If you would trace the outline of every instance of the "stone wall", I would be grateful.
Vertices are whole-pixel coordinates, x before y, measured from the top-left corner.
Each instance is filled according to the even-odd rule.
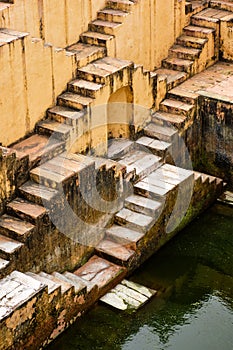
[[[228,20],[227,18],[226,18],[222,20],[220,24],[220,31],[221,35],[220,42],[220,58],[224,59],[225,60],[233,60],[233,20],[232,18]]]
[[[44,39],[45,42],[57,47],[65,47],[77,41],[81,33],[86,30],[89,22],[96,18],[96,11],[104,7],[106,2],[105,0],[93,0],[89,1],[83,0],[61,0],[54,2],[54,0],[14,0],[14,4],[2,12],[2,16],[0,16],[0,27],[4,28],[8,28],[30,33],[32,37]]]
[[[0,65],[5,68],[1,70],[0,88],[1,92],[0,101],[1,126],[0,137],[0,142],[5,146],[10,144],[25,136],[25,135],[33,130],[35,125],[38,120],[42,119],[45,114],[46,109],[54,104],[56,96],[63,91],[66,86],[67,81],[71,80],[74,75],[76,67],[74,60],[74,56],[67,56],[66,51],[62,49],[57,49],[49,45],[44,45],[43,39],[33,39],[27,35],[22,36],[15,34],[15,39],[10,42],[5,44],[0,47]]]
[[[96,17],[97,10],[103,8],[105,4],[104,0],[86,2],[86,0],[79,0],[61,1],[55,6],[53,0],[16,0],[11,6],[1,12],[0,26],[16,30],[12,38],[0,46],[0,65],[5,68],[0,73],[0,88],[1,92],[0,103],[1,124],[0,141],[4,146],[8,146],[33,131],[36,122],[43,118],[47,109],[54,104],[58,95],[66,89],[66,83],[75,77],[78,62],[74,56],[63,48],[77,41],[80,34],[88,29],[88,23]],[[184,1],[172,0],[167,0],[163,2],[147,0],[136,3],[132,11],[116,34],[115,51],[115,57],[128,59],[143,65],[147,69],[152,69],[156,66],[160,66],[161,59],[167,56],[168,49],[182,30],[184,11]],[[153,96],[148,94],[148,99],[143,104],[142,92],[148,89],[148,76],[144,76],[138,72],[134,79],[135,97],[134,103],[149,107],[148,100],[153,100]]]
[[[137,5],[134,8],[132,15],[127,17],[124,22],[124,25],[118,29],[116,39],[116,46],[115,53],[116,57],[131,60],[138,64],[143,64],[145,69],[152,70],[156,67],[160,67],[161,63],[161,60],[167,57],[169,48],[174,42],[176,37],[180,35],[185,24],[185,0],[168,0],[164,1],[156,0],[145,0],[141,1],[139,0]]]
[[[232,103],[220,101],[216,99],[205,97],[203,97],[200,104],[200,113],[202,120],[202,144],[201,167],[203,171],[222,178],[228,182],[229,186],[233,187],[233,156],[232,152],[233,136],[233,122],[232,118],[233,108]]]
[[[11,152],[8,152],[8,150],[4,148],[0,147],[0,170],[1,168],[0,175],[0,213],[1,215],[4,211],[6,203],[11,200],[14,195],[15,189],[15,184],[16,162],[16,157],[15,153]]]

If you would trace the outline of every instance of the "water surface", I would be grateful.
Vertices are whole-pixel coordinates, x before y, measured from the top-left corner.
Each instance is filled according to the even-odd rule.
[[[78,321],[56,341],[48,349],[53,350],[111,350],[163,350],[167,349],[176,350],[233,350],[233,209],[223,206],[215,205],[185,229],[134,273],[132,280],[158,290],[158,295],[140,310],[132,314],[120,312],[100,304]]]

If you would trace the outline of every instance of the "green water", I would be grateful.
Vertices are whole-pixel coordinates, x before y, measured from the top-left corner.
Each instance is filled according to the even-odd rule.
[[[158,295],[136,313],[128,314],[111,309],[102,305],[98,305],[75,324],[55,342],[48,349],[53,350],[95,350],[99,349],[148,350],[162,350],[166,349],[179,350],[233,350],[233,209],[220,206],[214,206],[194,222],[162,249],[138,270],[134,274],[131,279],[147,286],[158,290]]]

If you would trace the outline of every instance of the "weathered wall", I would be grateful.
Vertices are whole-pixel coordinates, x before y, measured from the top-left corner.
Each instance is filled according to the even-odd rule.
[[[8,150],[1,147],[0,148],[0,201],[0,213],[1,215],[4,211],[6,203],[11,199],[14,194],[15,188],[15,184],[16,162],[16,158],[15,153],[12,152],[8,153]]]
[[[1,70],[0,89],[0,110],[1,120],[0,143],[6,146],[25,136],[29,132],[33,130],[35,123],[43,117],[47,108],[55,103],[56,96],[63,91],[66,86],[67,81],[71,80],[75,73],[76,67],[73,56],[67,56],[65,50],[58,50],[51,46],[45,45],[41,39],[36,39],[32,40],[30,36],[24,36],[5,44],[0,47],[0,66],[5,68]]]
[[[201,162],[202,170],[213,175],[220,177],[227,181],[229,186],[233,188],[233,155],[232,151],[233,139],[233,118],[232,120],[233,107],[231,103],[224,102],[204,97],[203,98],[200,107],[201,107],[200,111],[202,119],[202,149]]]
[[[1,121],[0,142],[6,146],[16,141],[32,131],[37,121],[43,118],[46,110],[56,102],[56,98],[66,87],[67,82],[75,76],[76,65],[74,55],[67,55],[66,50],[56,48],[57,45],[63,47],[78,40],[79,34],[87,29],[88,23],[96,17],[97,10],[104,7],[105,0],[87,2],[83,0],[60,1],[55,7],[53,0],[16,0],[14,4],[2,12],[0,19],[0,26],[31,33],[28,35],[15,34],[15,40],[0,46],[0,63],[3,68],[0,78],[0,107]],[[133,8],[133,13],[129,15],[117,34],[115,55],[120,58],[125,58],[144,65],[144,68],[154,68],[155,65],[159,66],[162,58],[166,57],[169,46],[173,43],[174,39],[181,31],[184,5],[184,1],[168,0],[161,4],[160,1],[145,0],[139,2]],[[135,103],[151,108],[153,102],[153,96],[148,96],[148,76],[134,72],[139,77],[134,78],[133,84]],[[146,92],[147,96],[146,100],[141,96]],[[162,29],[166,22],[166,30]],[[139,123],[140,118],[136,117]]]
[[[161,60],[168,56],[168,50],[173,43],[176,37],[180,35],[185,23],[185,0],[168,0],[164,1],[156,0],[144,0],[139,2],[134,8],[132,15],[127,17],[124,22],[124,25],[119,28],[116,33],[116,56],[119,57],[131,60],[138,64],[143,64],[144,68],[151,70],[161,65]]]
[[[9,28],[30,33],[32,37],[44,39],[46,43],[51,43],[53,46],[64,47],[78,41],[80,34],[87,29],[88,23],[96,17],[96,11],[105,6],[105,0],[92,0],[88,1],[84,0],[60,0],[55,2],[54,0],[15,0],[13,5],[3,11],[0,17],[0,27],[5,28]]]
[[[223,19],[220,23],[220,31],[221,35],[220,40],[220,58],[222,58],[226,60],[233,60],[233,20],[231,17],[233,16],[229,16],[229,20],[226,18]]]

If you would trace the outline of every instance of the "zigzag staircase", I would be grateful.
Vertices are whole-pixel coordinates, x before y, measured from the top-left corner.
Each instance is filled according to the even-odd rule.
[[[5,157],[15,154],[17,161],[18,173],[25,175],[18,178],[18,197],[7,205],[6,213],[0,217],[0,272],[2,276],[0,298],[0,314],[2,329],[7,333],[7,322],[13,318],[15,310],[20,310],[27,321],[27,308],[33,300],[34,308],[50,315],[54,322],[44,335],[45,345],[52,340],[91,305],[121,280],[158,247],[158,237],[162,234],[161,226],[168,223],[172,210],[169,203],[175,204],[175,199],[179,190],[188,197],[189,187],[193,188],[190,200],[191,206],[198,200],[207,198],[210,193],[214,193],[212,200],[222,192],[223,184],[221,179],[190,170],[171,164],[170,154],[176,155],[179,131],[185,128],[186,122],[192,119],[197,105],[197,96],[181,90],[177,85],[216,61],[218,57],[214,48],[218,40],[216,20],[209,20],[210,8],[192,17],[190,25],[184,28],[184,32],[169,52],[169,57],[162,62],[162,67],[150,74],[166,83],[167,98],[161,101],[159,110],[153,113],[152,120],[143,130],[144,135],[140,137],[134,142],[130,140],[113,140],[108,155],[111,161],[78,154],[67,154],[65,150],[73,135],[78,132],[88,116],[88,110],[103,87],[108,84],[114,75],[127,73],[133,67],[133,63],[106,56],[102,46],[109,48],[113,33],[134,4],[126,0],[110,0],[107,8],[98,13],[98,19],[90,24],[89,31],[81,36],[82,43],[71,46],[69,50],[81,55],[79,51],[82,45],[97,45],[94,55],[87,55],[77,72],[77,79],[69,83],[67,91],[58,97],[57,106],[48,110],[47,119],[38,124],[34,135],[14,145],[13,150],[5,149]],[[82,266],[75,271],[49,274],[44,272],[24,272],[33,268],[33,260],[30,260],[30,249],[34,237],[38,237],[39,232],[50,225],[48,208],[52,209],[57,200],[59,186],[65,187],[83,181],[82,175],[91,177],[101,166],[108,167],[118,172],[132,184],[133,191],[125,199],[123,207],[112,216],[112,225],[108,222],[105,228],[104,237],[98,242],[91,258]],[[27,335],[23,334],[15,342],[17,349],[21,349],[20,342]],[[36,325],[41,314],[35,315],[31,322]],[[63,319],[63,310],[67,310],[67,320]],[[35,338],[34,345],[40,346],[39,340]],[[50,135],[54,136],[52,142],[48,143]],[[46,210],[42,204],[49,203]],[[20,268],[22,272],[12,271]],[[29,256],[28,262],[23,258]],[[176,214],[184,214],[182,210]],[[4,349],[13,344],[9,343]],[[56,309],[56,318],[53,316]]]

